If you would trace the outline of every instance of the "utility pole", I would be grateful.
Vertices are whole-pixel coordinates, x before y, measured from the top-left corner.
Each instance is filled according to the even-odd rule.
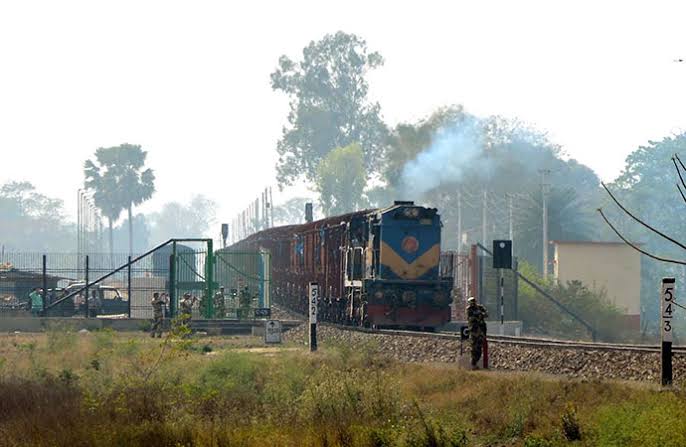
[[[488,246],[487,241],[487,191],[485,188],[483,192],[482,213],[482,243],[484,246]]]
[[[542,250],[543,260],[543,278],[547,280],[548,274],[548,221],[547,198],[549,185],[547,182],[547,177],[550,173],[550,169],[541,169],[540,172],[542,176],[541,182],[542,200],[542,208],[543,244]]]
[[[274,226],[273,211],[273,203],[272,188],[270,185],[269,190],[269,214],[270,218],[269,221],[269,226],[270,228]]]
[[[462,223],[461,200],[461,193],[458,189],[457,200],[457,235],[458,239],[457,244],[457,253],[459,254],[461,253],[462,239]]]
[[[508,198],[509,224],[509,240],[513,242],[513,196],[510,194],[508,194]]]

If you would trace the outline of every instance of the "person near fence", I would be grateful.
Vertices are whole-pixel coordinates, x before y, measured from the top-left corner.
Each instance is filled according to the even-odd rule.
[[[486,318],[489,316],[485,307],[477,303],[474,297],[468,298],[467,314],[471,352],[471,363],[472,369],[478,369],[477,365],[481,357],[484,343],[486,338]]]
[[[153,293],[153,298],[151,302],[153,309],[153,321],[151,331],[151,337],[155,338],[156,334],[160,339],[162,336],[163,327],[164,321],[164,311],[166,303],[164,296],[162,296],[157,292]]]
[[[180,313],[181,311],[180,319],[181,325],[189,330],[191,325],[192,317],[192,309],[194,304],[197,300],[197,297],[193,296],[188,292],[183,294],[183,298],[180,302]]]
[[[245,319],[249,318],[250,313],[250,309],[252,302],[252,298],[249,287],[247,284],[242,288],[239,299],[240,313],[239,319]]]
[[[216,318],[223,318],[226,316],[225,295],[225,289],[222,285],[217,293],[215,293],[214,298],[214,313]]]
[[[99,296],[98,290],[92,290],[90,300],[89,298],[88,303],[89,317],[96,318],[98,314],[101,310],[102,302]]]
[[[31,314],[34,316],[40,316],[43,309],[43,298],[42,293],[41,295],[42,290],[38,288],[34,288],[29,295],[30,304],[31,308]]]

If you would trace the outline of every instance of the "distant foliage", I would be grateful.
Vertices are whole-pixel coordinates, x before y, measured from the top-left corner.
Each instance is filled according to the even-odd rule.
[[[274,207],[273,211],[274,223],[276,226],[283,225],[303,224],[305,220],[305,207],[307,203],[313,203],[313,213],[316,219],[322,213],[317,202],[311,198],[303,197],[294,197],[281,204]]]
[[[74,225],[66,222],[64,206],[62,200],[49,197],[37,191],[34,185],[28,182],[8,182],[0,186],[0,244],[5,250],[20,251],[72,251],[75,247],[76,233]]]
[[[385,151],[383,175],[386,191],[374,190],[374,202],[387,202],[396,199],[413,199],[435,206],[440,210],[444,226],[444,247],[455,248],[458,236],[456,230],[459,192],[463,233],[467,243],[481,242],[482,214],[485,202],[487,213],[487,236],[489,240],[509,236],[509,196],[513,199],[514,253],[542,270],[542,228],[541,169],[549,169],[551,190],[548,197],[550,239],[593,240],[600,224],[595,210],[600,202],[599,179],[591,169],[572,159],[565,159],[560,147],[550,141],[545,134],[519,121],[495,116],[483,118],[468,114],[461,105],[439,109],[427,118],[414,123],[401,123],[392,130]]]
[[[355,143],[345,147],[338,148],[328,154],[321,162],[318,168],[317,186],[323,211],[326,216],[341,214],[361,209],[364,205],[363,192],[367,181],[364,163],[364,157],[361,147]]]
[[[651,141],[647,144],[638,148],[628,155],[622,173],[609,187],[625,207],[651,225],[686,244],[683,234],[683,217],[686,207],[676,187],[679,180],[671,159],[676,152],[683,160],[686,155],[686,133],[667,137],[659,141]],[[662,277],[674,276],[679,284],[686,282],[686,270],[681,266],[664,263],[643,257],[641,268],[641,300],[643,329],[653,333],[657,333],[656,321],[659,313],[655,292]],[[644,248],[651,252],[678,259],[685,259],[683,250],[646,229],[628,217],[605,195],[605,202],[603,209],[618,228],[628,239],[643,244]],[[685,312],[678,312],[675,316],[679,324],[686,324]],[[616,238],[609,228],[603,225],[605,237]]]
[[[157,244],[173,238],[185,238],[206,237],[211,227],[216,221],[216,202],[202,195],[196,195],[191,198],[190,202],[186,204],[178,202],[168,202],[164,204],[159,212],[149,215],[147,219],[150,223],[150,238],[153,244]]]
[[[382,65],[384,60],[379,53],[369,51],[365,41],[356,35],[343,32],[328,34],[318,41],[313,41],[303,49],[302,60],[294,61],[285,55],[280,57],[277,69],[271,75],[272,89],[288,94],[290,107],[288,123],[278,144],[277,180],[281,186],[290,185],[303,175],[310,182],[316,182],[319,162],[333,149],[358,143],[363,150],[365,167],[371,172],[379,168],[379,160],[387,130],[381,118],[379,104],[368,99],[368,83],[366,77],[368,72]]]

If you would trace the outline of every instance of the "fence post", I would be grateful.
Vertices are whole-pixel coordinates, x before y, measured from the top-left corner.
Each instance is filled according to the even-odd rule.
[[[214,282],[213,242],[210,238],[207,242],[206,274],[206,288],[207,318],[213,318],[214,316],[213,282]]]
[[[171,254],[169,260],[169,305],[170,317],[173,318],[176,316],[175,283],[175,254]]]
[[[129,254],[128,258],[127,275],[127,286],[128,308],[128,318],[131,318],[131,307],[132,297],[131,288],[132,290],[131,283],[131,257]]]
[[[42,307],[43,317],[45,314],[47,304],[46,299],[47,301],[47,255],[43,253],[42,262]]]
[[[88,288],[89,282],[89,255],[86,255],[85,258],[85,313],[85,317],[89,319],[89,286]]]

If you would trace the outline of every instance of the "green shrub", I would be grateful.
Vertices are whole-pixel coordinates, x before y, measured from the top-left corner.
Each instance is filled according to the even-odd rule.
[[[647,398],[625,403],[621,405],[610,405],[600,409],[595,417],[597,445],[603,447],[642,446],[681,447],[686,446],[686,410],[683,399],[671,393],[652,395]]]
[[[581,431],[576,410],[576,409],[572,403],[567,403],[567,404],[561,418],[562,431],[565,437],[569,441],[576,441],[581,440]]]

